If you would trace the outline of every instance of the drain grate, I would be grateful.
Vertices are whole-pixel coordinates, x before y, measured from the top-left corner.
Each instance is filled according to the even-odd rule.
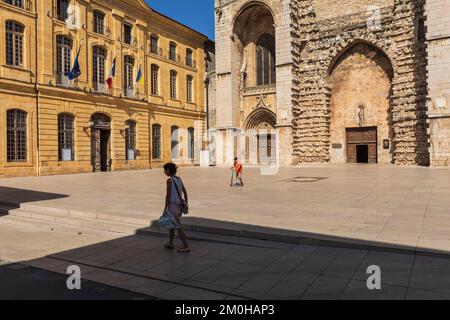
[[[296,177],[289,180],[291,182],[309,183],[312,183],[327,179],[329,178],[327,177],[311,177],[299,176],[301,177]]]

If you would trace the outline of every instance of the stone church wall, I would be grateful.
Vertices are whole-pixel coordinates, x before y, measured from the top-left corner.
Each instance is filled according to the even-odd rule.
[[[429,165],[429,159],[426,120],[426,58],[425,43],[420,28],[423,17],[423,0],[396,0],[391,7],[380,8],[379,26],[372,24],[373,20],[368,19],[367,10],[322,21],[314,2],[310,0],[291,0],[291,6],[293,39],[293,110],[294,120],[293,149],[300,162],[321,162],[330,160],[331,92],[329,84],[329,71],[338,56],[354,44],[359,42],[368,43],[383,51],[389,58],[393,67],[392,91],[391,96],[393,137],[391,142],[393,146],[393,162],[397,164],[410,165]],[[373,1],[360,1],[351,2],[353,3],[373,5]]]

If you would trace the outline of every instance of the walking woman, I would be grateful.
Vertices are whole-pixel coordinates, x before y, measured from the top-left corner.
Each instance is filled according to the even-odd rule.
[[[183,245],[182,249],[176,250],[179,252],[186,253],[190,252],[190,248],[188,244],[187,238],[185,233],[181,226],[181,222],[180,222],[183,212],[183,205],[187,206],[188,198],[187,192],[182,181],[180,177],[176,176],[177,168],[175,164],[171,163],[164,164],[164,173],[168,176],[167,183],[167,190],[165,202],[165,209],[170,211],[175,218],[178,223],[177,229],[181,240]],[[169,229],[169,242],[165,246],[165,248],[170,249],[174,249],[174,243],[175,229]],[[184,197],[183,200],[182,193]]]

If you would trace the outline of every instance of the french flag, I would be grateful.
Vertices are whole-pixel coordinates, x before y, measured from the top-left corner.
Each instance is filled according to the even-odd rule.
[[[110,74],[109,75],[106,81],[109,89],[111,90],[112,88],[113,79],[115,76],[116,62],[116,58],[114,58],[111,68]]]

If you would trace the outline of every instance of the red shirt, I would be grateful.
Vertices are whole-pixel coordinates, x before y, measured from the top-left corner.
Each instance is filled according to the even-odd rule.
[[[243,167],[242,166],[238,161],[235,161],[234,164],[234,169],[237,175],[238,174],[242,174]]]

